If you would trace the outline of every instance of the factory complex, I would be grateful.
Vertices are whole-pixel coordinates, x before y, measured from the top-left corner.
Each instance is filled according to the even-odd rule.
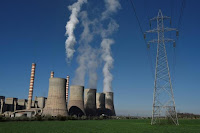
[[[71,85],[69,89],[69,75],[65,78],[58,78],[54,77],[54,72],[51,72],[49,82],[49,86],[48,97],[37,97],[33,100],[34,81],[36,64],[32,63],[31,75],[29,91],[28,99],[8,98],[4,96],[0,96],[0,115],[8,117],[25,117],[46,116],[50,116],[54,117],[59,116],[73,116],[75,115],[79,117],[84,116],[98,116],[102,115],[111,116],[115,116],[114,102],[113,96],[113,92],[97,93],[97,90],[93,88],[84,89],[84,86],[76,85]],[[68,92],[70,91],[69,100],[68,97]]]

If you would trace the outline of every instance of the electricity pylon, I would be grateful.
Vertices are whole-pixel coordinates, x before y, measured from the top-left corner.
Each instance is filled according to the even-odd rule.
[[[179,125],[177,115],[174,97],[172,85],[170,75],[166,50],[165,43],[172,42],[174,43],[174,48],[175,46],[175,42],[173,39],[165,38],[164,35],[165,32],[173,31],[177,31],[176,35],[178,35],[178,31],[174,28],[165,28],[164,25],[164,20],[169,19],[171,20],[171,18],[166,16],[163,16],[161,10],[159,10],[158,15],[158,16],[151,19],[150,20],[150,26],[152,21],[157,21],[157,28],[150,30],[145,32],[144,36],[146,39],[146,33],[157,33],[158,37],[157,39],[154,39],[148,42],[148,47],[150,46],[149,44],[152,43],[157,43],[157,49],[156,64],[155,75],[154,88],[153,103],[152,116],[151,125],[159,123],[161,119],[167,118],[173,121],[174,124]]]

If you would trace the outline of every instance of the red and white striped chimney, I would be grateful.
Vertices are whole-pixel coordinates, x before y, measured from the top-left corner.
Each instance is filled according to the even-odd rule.
[[[27,109],[30,109],[31,107],[32,102],[33,90],[34,82],[35,72],[36,64],[34,63],[32,63],[31,75],[30,82],[29,92],[28,101]]]
[[[54,72],[52,70],[51,73],[50,78],[53,78],[54,76]]]
[[[66,89],[66,102],[68,102],[68,96],[69,84],[69,76],[67,76]]]

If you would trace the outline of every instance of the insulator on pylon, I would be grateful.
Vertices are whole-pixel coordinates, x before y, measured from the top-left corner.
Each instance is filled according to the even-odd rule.
[[[179,31],[176,31],[176,36],[179,36]]]
[[[172,24],[172,22],[170,18],[170,27]]]
[[[146,39],[146,34],[144,34],[144,39]]]
[[[150,44],[148,42],[147,47],[148,48],[150,48]]]
[[[173,47],[176,47],[176,42],[174,42],[173,45]]]
[[[151,28],[151,21],[149,22],[150,26],[150,30]]]

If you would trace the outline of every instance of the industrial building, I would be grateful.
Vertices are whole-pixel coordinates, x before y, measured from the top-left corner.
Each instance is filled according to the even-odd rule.
[[[22,117],[20,116],[29,117],[34,117],[35,115],[39,115],[44,116],[49,115],[55,117],[59,115],[64,116],[72,115],[81,116],[85,115],[88,116],[97,116],[101,115],[116,116],[115,112],[113,98],[113,92],[97,93],[97,90],[89,88],[84,90],[84,86],[74,85],[69,86],[69,75],[66,79],[64,78],[58,78],[54,77],[54,72],[52,71],[50,75],[49,81],[49,85],[48,98],[44,97],[37,97],[33,100],[34,81],[36,64],[34,62],[32,65],[30,82],[28,99],[9,98],[5,98],[5,96],[0,96],[0,114],[9,117]],[[70,91],[69,100],[68,98],[68,94]]]

